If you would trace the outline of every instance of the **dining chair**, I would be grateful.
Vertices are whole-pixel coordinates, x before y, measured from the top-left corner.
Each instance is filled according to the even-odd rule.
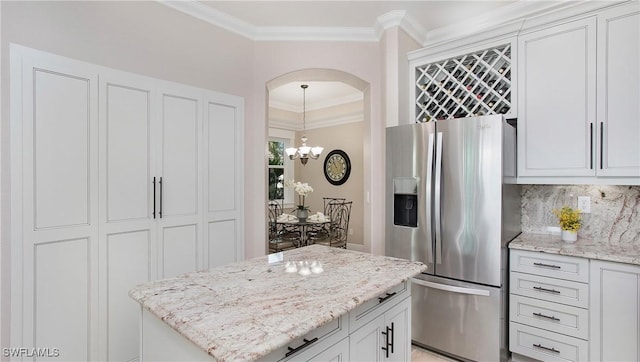
[[[331,204],[337,202],[345,202],[346,200],[346,198],[327,197],[323,197],[324,208],[323,211],[327,216],[329,213],[329,209]]]
[[[334,200],[327,203],[326,215],[330,218],[328,237],[324,238],[318,237],[314,241],[315,243],[344,248],[347,248],[347,241],[349,226],[350,215],[353,203],[352,201]]]
[[[269,252],[277,252],[295,248],[299,246],[300,234],[295,230],[284,229],[283,224],[277,222],[278,218],[283,212],[283,207],[281,203],[275,200],[270,200],[268,204],[268,220],[269,224],[268,229]]]

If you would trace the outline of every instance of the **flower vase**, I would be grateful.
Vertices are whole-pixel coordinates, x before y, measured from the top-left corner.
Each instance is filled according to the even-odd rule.
[[[567,230],[562,230],[561,233],[561,239],[566,242],[575,242],[577,239],[577,231]]]
[[[308,209],[304,208],[298,208],[296,211],[296,216],[300,222],[305,222],[308,216]]]

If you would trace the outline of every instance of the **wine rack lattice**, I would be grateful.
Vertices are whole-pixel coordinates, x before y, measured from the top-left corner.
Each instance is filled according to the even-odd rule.
[[[436,120],[494,114],[506,114],[511,108],[511,44],[501,46],[422,66],[416,68],[416,122],[426,122]]]

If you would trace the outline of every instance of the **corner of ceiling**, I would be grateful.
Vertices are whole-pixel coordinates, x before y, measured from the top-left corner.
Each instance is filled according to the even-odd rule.
[[[423,44],[428,33],[413,17],[408,14],[406,10],[396,10],[384,14],[378,17],[374,26],[379,40],[383,33],[383,32],[388,29],[395,26],[399,27],[404,30],[407,34],[420,44]]]

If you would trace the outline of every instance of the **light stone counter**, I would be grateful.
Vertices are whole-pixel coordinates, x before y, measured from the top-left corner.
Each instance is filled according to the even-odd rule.
[[[640,265],[640,244],[636,243],[617,243],[599,242],[584,238],[579,238],[575,243],[569,243],[562,241],[559,235],[536,234],[530,233],[523,233],[515,239],[509,244],[509,249],[515,249],[544,252],[547,253],[581,257],[591,259],[601,260]]]
[[[147,310],[217,360],[254,360],[265,356],[289,342],[346,313],[392,287],[426,270],[426,266],[421,263],[317,245],[286,251],[284,255],[284,261],[319,261],[325,271],[304,276],[297,273],[286,273],[284,264],[268,265],[266,256],[212,269],[208,271],[190,273],[174,278],[150,282],[132,289],[129,294]]]

